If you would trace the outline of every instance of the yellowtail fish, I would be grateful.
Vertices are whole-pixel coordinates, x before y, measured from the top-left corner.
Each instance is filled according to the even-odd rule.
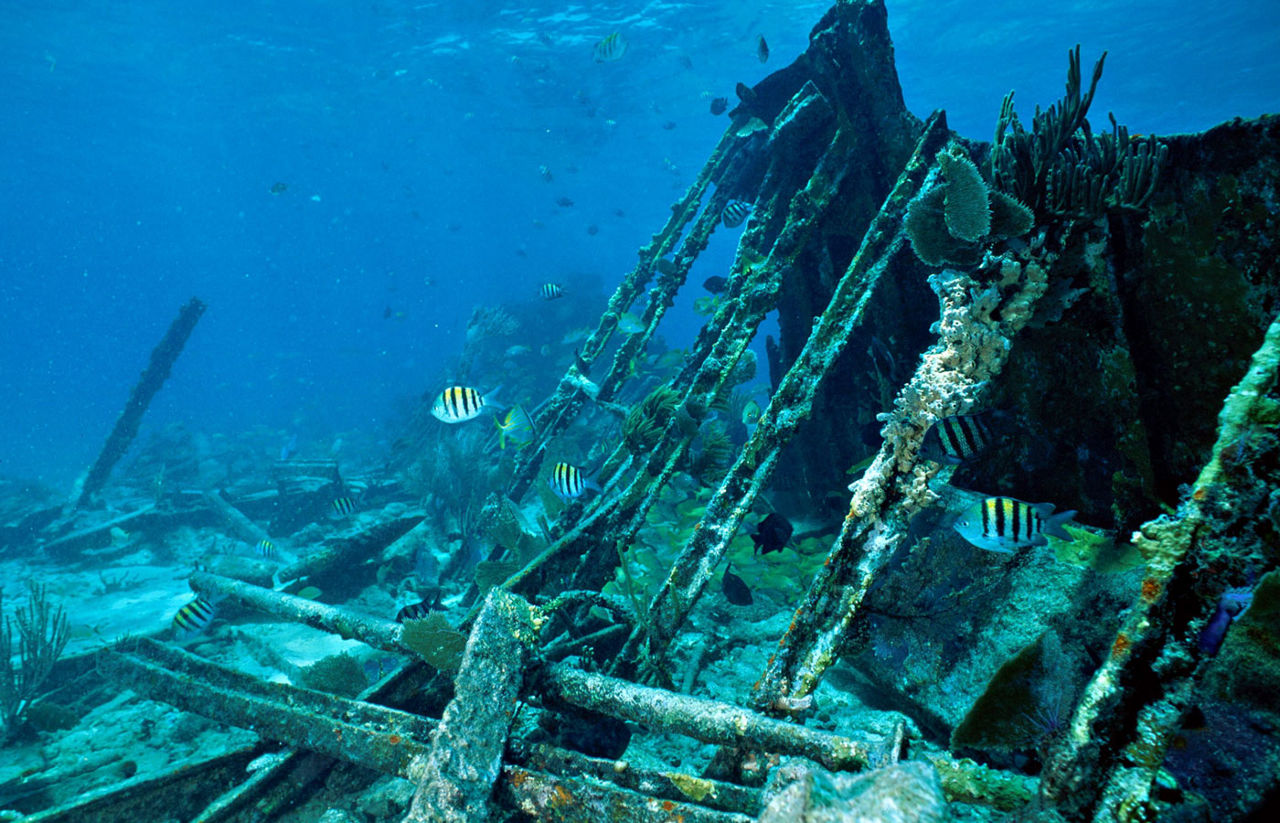
[[[928,459],[943,463],[958,464],[973,457],[987,448],[992,440],[991,430],[984,415],[957,415],[948,417],[940,418],[926,434],[920,454]]]
[[[613,32],[598,42],[594,47],[593,54],[596,63],[612,62],[620,59],[626,52],[628,44],[619,32]]]
[[[350,497],[345,496],[335,499],[332,503],[332,508],[334,512],[344,517],[353,513],[356,509],[356,502]]]
[[[1054,513],[1054,505],[1049,503],[1031,504],[1007,497],[988,497],[969,506],[953,526],[962,537],[976,547],[990,551],[1011,553],[1024,546],[1047,546],[1046,534],[1069,542],[1074,538],[1061,527],[1076,514],[1075,510]]]
[[[216,615],[215,603],[201,596],[197,596],[194,600],[181,607],[173,618],[172,626],[175,639],[185,639],[201,633],[210,625]]]
[[[722,223],[727,228],[735,228],[740,225],[752,214],[753,208],[751,204],[736,200],[731,200],[724,208],[722,212]]]
[[[758,59],[761,63],[766,63],[770,55],[770,51],[764,36],[762,34],[757,36],[757,45],[756,52]]]
[[[504,449],[508,437],[516,448],[522,448],[530,444],[535,439],[535,428],[531,418],[521,405],[517,404],[512,406],[501,420],[495,417],[495,426],[500,430],[499,441],[500,449]]]
[[[276,545],[270,540],[264,538],[256,543],[255,550],[256,554],[267,559],[277,559],[279,556],[279,551]]]
[[[648,327],[642,318],[630,312],[626,312],[619,317],[617,327],[618,331],[628,334],[635,334],[643,331]]]
[[[564,292],[563,288],[560,284],[552,282],[542,284],[539,288],[539,293],[543,300],[552,300],[560,298],[564,296]]]
[[[443,390],[434,402],[431,411],[432,415],[443,422],[453,424],[464,422],[479,416],[486,405],[502,405],[495,401],[496,389],[483,396],[473,388],[461,386],[453,386]]]
[[[549,482],[552,489],[558,497],[565,501],[579,497],[589,489],[599,489],[595,484],[587,480],[579,468],[564,462],[559,462],[554,465]]]

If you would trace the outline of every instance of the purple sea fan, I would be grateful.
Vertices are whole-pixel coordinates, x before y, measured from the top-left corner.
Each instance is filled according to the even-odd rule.
[[[1253,590],[1245,588],[1234,588],[1224,591],[1219,600],[1214,613],[1200,635],[1198,645],[1201,652],[1210,655],[1216,654],[1224,641],[1229,626],[1247,610],[1253,600]]]

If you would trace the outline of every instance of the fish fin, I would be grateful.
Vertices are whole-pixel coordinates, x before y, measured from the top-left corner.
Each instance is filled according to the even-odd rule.
[[[503,403],[498,397],[504,386],[500,384],[482,396],[485,406],[492,406],[495,410],[499,410],[507,408],[508,404]]]
[[[1077,510],[1068,510],[1061,512],[1053,513],[1054,505],[1049,503],[1036,504],[1033,508],[1041,518],[1042,522],[1041,533],[1069,542],[1075,539],[1062,528],[1063,524],[1071,522]]]

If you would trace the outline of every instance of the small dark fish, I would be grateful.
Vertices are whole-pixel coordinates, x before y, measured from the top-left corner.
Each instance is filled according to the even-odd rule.
[[[184,606],[176,613],[172,624],[175,637],[182,639],[194,636],[205,630],[212,622],[216,614],[215,605],[203,597],[199,596]]]
[[[560,298],[564,296],[563,287],[557,283],[549,282],[542,284],[539,288],[539,293],[543,300],[552,300]]]
[[[664,258],[658,258],[655,262],[655,267],[659,273],[665,276],[675,276],[678,271],[678,268],[674,261]]]
[[[392,307],[388,305],[384,309],[383,315],[383,319],[390,319],[393,315],[393,311]]]
[[[288,184],[281,182],[274,182],[269,190],[271,194],[276,195],[282,194],[284,192],[288,189]]]
[[[665,121],[661,127],[665,130],[673,130],[677,127],[677,123],[674,121]]]
[[[714,116],[718,116],[724,113],[728,107],[728,101],[726,97],[716,97],[711,101],[710,108],[710,113]]]
[[[1225,639],[1228,630],[1231,624],[1247,611],[1253,600],[1253,592],[1248,589],[1237,589],[1233,588],[1224,592],[1220,598],[1214,613],[1200,635],[1198,642],[1199,649],[1206,654],[1213,655],[1217,653]]]
[[[586,233],[593,236],[599,233],[599,229],[598,225],[594,224],[590,224],[586,229]]]
[[[758,525],[755,534],[751,535],[756,551],[766,554],[775,551],[780,552],[785,548],[793,533],[793,526],[786,518],[776,512],[765,517]]]
[[[752,214],[753,208],[751,204],[741,201],[735,200],[731,200],[724,208],[722,212],[722,223],[727,228],[735,228],[740,225]]]
[[[566,208],[574,206],[574,201],[570,198],[566,196],[562,196],[557,198],[555,202],[558,206]]]
[[[539,166],[539,173],[542,179],[546,182],[551,182],[553,179],[553,173],[547,165],[544,164]]]
[[[620,208],[615,208],[613,211],[614,216],[620,218],[624,218],[626,215],[624,210]]]
[[[598,42],[594,47],[593,52],[594,60],[598,63],[611,62],[621,59],[627,50],[628,44],[619,32],[613,32]]]
[[[724,292],[727,287],[727,279],[722,276],[711,276],[706,279],[702,285],[704,289],[713,294],[719,294]]]
[[[992,434],[985,415],[955,415],[948,417],[940,418],[926,434],[921,450],[921,455],[927,459],[950,464],[959,464],[973,457],[986,449],[991,444]]]
[[[682,55],[677,59],[682,68],[690,71],[693,67],[693,63],[690,57],[686,55]]]
[[[277,559],[279,556],[279,551],[276,545],[270,540],[265,538],[257,542],[255,549],[255,553],[260,556],[267,559]]]
[[[756,53],[758,58],[761,63],[767,62],[770,52],[766,40],[762,34],[757,36],[757,44]]]
[[[344,496],[336,499],[331,504],[334,511],[338,514],[344,516],[350,515],[357,508],[353,498]]]
[[[742,578],[726,568],[722,581],[722,590],[726,598],[731,604],[739,606],[748,606],[753,604],[753,596],[748,586]]]

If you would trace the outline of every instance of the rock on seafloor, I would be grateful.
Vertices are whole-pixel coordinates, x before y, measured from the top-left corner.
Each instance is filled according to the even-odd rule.
[[[759,823],[939,823],[945,819],[945,802],[940,779],[934,767],[923,762],[903,762],[862,774],[834,773],[794,761],[779,769],[771,791],[772,795],[759,819]]]

